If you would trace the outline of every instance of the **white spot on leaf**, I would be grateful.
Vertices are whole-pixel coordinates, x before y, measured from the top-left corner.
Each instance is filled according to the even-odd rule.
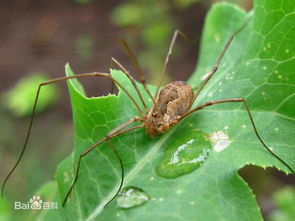
[[[214,96],[213,95],[212,91],[210,91],[207,96],[210,97]]]
[[[213,132],[209,137],[209,140],[213,143],[214,147],[213,148],[216,152],[220,152],[227,148],[230,144],[231,142],[228,135],[222,131],[215,131],[217,132]]]

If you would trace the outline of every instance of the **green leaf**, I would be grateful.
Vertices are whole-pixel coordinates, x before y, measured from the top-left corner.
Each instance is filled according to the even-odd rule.
[[[249,220],[263,220],[253,193],[237,172],[243,165],[254,164],[264,168],[274,166],[280,170],[290,172],[285,166],[265,150],[255,135],[243,105],[230,103],[213,106],[193,114],[165,134],[154,138],[147,136],[142,128],[113,139],[112,142],[123,160],[125,171],[124,187],[136,187],[149,196],[150,200],[140,206],[127,209],[120,208],[114,199],[105,209],[105,204],[115,195],[120,182],[120,165],[115,155],[107,144],[102,144],[82,159],[78,181],[65,208],[60,210],[61,214],[69,219],[86,220]],[[229,36],[244,24],[248,17],[252,17],[251,21],[232,43],[222,62],[219,70],[202,92],[195,105],[196,106],[209,100],[244,97],[248,102],[259,131],[264,141],[280,156],[294,168],[295,157],[294,114],[290,105],[294,102],[295,78],[291,71],[295,68],[294,50],[295,40],[295,22],[294,5],[291,0],[256,0],[254,13],[249,15],[240,9],[229,4],[217,4],[212,8],[207,16],[201,44],[201,54],[197,69],[189,81],[195,89],[201,83],[204,76],[214,65]],[[129,98],[121,91],[118,96],[112,95],[96,98],[86,98],[76,79],[68,83],[72,105],[75,131],[74,152],[60,164],[57,173],[57,180],[62,202],[73,180],[79,154],[88,147],[102,138],[114,128],[139,114]],[[171,179],[159,176],[156,171],[170,149],[168,144],[175,145],[180,140],[189,141],[186,132],[195,130],[198,137],[198,131],[202,131],[210,136],[212,140],[215,135],[222,134],[228,145],[223,151],[216,151],[220,141],[215,141],[214,147],[202,166],[188,174]],[[120,71],[111,70],[112,75],[134,95],[136,94],[129,81]],[[67,75],[73,74],[68,65],[66,69]],[[143,98],[148,99],[145,93]]]
[[[48,76],[42,72],[35,72],[30,75],[19,80],[15,86],[7,91],[2,95],[2,98],[6,107],[17,117],[23,117],[31,114],[32,108],[35,101],[34,99],[36,95],[36,91],[39,84],[48,80],[49,80]],[[39,113],[50,107],[55,104],[59,94],[59,92],[56,85],[50,85],[44,89],[40,94],[39,102],[36,108],[36,112]]]
[[[36,196],[39,196],[42,201],[42,205],[43,207],[46,202],[49,208],[50,209],[46,209],[36,210],[31,213],[30,212],[30,216],[28,220],[40,220],[45,221],[60,220],[62,216],[62,214],[56,209],[51,207],[52,203],[56,203],[57,193],[57,183],[54,181],[50,181],[45,184],[36,192]]]

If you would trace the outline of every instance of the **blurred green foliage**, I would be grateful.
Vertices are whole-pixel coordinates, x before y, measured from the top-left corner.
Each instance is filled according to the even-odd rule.
[[[38,85],[42,82],[49,80],[49,77],[45,73],[41,72],[35,72],[30,75],[23,78],[18,81],[15,86],[10,89],[3,94],[2,97],[4,104],[12,114],[18,117],[22,117],[27,116],[31,114],[33,105],[35,100]],[[40,93],[38,104],[36,108],[36,112],[38,113],[43,111],[47,108],[51,106],[56,103],[58,97],[59,91],[55,85],[48,85],[43,87]]]
[[[141,48],[137,55],[140,63],[150,77],[151,83],[155,83],[159,81],[159,77],[165,62],[165,58],[172,36],[173,31],[179,27],[179,21],[175,14],[175,10],[178,11],[184,10],[199,2],[201,2],[209,8],[212,3],[221,1],[219,0],[212,0],[208,1],[196,0],[178,0],[168,1],[146,0],[128,0],[116,7],[112,12],[111,18],[113,23],[119,27],[125,28],[124,36],[122,36],[134,45],[131,46]],[[243,0],[227,0],[230,2],[238,4],[242,4]],[[182,50],[175,45],[176,49],[174,49],[173,56]],[[165,77],[169,76],[169,68]]]
[[[8,203],[5,199],[1,198],[0,199],[0,220],[2,221],[6,221],[11,220],[11,209]]]
[[[132,45],[139,47],[143,46],[143,48],[137,56],[141,65],[150,75],[152,79],[152,82],[157,82],[160,74],[163,67],[165,58],[173,31],[177,26],[177,21],[171,13],[171,5],[168,1],[145,0],[137,1],[139,0],[128,0],[116,7],[112,12],[112,20],[114,24],[127,30],[130,30],[123,37],[129,41],[127,42],[136,42],[137,45]]]
[[[291,186],[289,186],[276,192],[273,196],[273,202],[276,206],[276,210],[272,212],[270,216],[269,221],[294,221],[295,219],[295,188]]]
[[[80,4],[86,4],[91,2],[93,0],[73,0],[73,2]]]
[[[183,9],[189,7],[195,3],[200,1],[202,0],[174,0],[173,2],[175,6],[181,9]]]
[[[75,50],[80,60],[85,62],[89,60],[93,56],[94,52],[95,45],[95,41],[94,37],[86,33],[82,33],[77,40],[75,46],[76,47]]]

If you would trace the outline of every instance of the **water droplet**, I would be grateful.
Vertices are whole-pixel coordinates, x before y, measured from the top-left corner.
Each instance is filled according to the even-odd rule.
[[[167,178],[173,178],[190,173],[199,168],[202,164],[208,157],[212,147],[210,141],[207,139],[208,135],[200,130],[194,130],[184,139],[179,138],[174,140],[168,144],[167,143],[168,147],[163,159],[159,166],[156,168],[156,172],[161,176]]]
[[[228,135],[221,131],[217,131],[210,134],[209,138],[210,140],[214,145],[213,149],[217,152],[220,152],[227,148],[230,145],[231,141],[229,139]]]
[[[136,187],[131,186],[129,187],[123,188],[118,195],[117,200],[117,205],[121,208],[128,209],[126,208],[131,208],[142,205],[149,201],[150,197],[146,192],[141,189]]]

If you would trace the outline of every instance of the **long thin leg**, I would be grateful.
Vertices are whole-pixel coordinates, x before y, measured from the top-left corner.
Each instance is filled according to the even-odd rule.
[[[110,89],[111,87],[110,92],[112,94],[114,94],[115,86],[114,82],[112,80],[111,82],[111,86]],[[110,64],[110,69],[113,69],[113,62],[111,59]]]
[[[147,113],[148,111],[148,109],[146,104],[139,89],[138,88],[137,84],[136,84],[134,79],[123,65],[118,61],[114,58],[112,56],[111,61],[113,62],[122,70],[129,79],[133,85],[137,92],[137,94],[138,94],[141,101],[146,111]]]
[[[42,86],[43,86],[59,82],[68,80],[70,79],[74,79],[88,77],[105,77],[110,79],[111,80],[121,88],[128,96],[130,98],[141,114],[143,116],[144,114],[134,99],[126,89],[118,82],[114,79],[113,79],[111,75],[106,73],[102,73],[94,72],[95,73],[78,74],[73,76],[57,78],[49,81],[44,82],[40,84],[39,84],[36,95],[31,117],[27,134],[21,154],[17,161],[5,179],[2,186],[1,193],[2,198],[3,198],[5,186],[9,178],[12,174],[18,165],[23,156],[24,153],[28,142],[32,127],[36,109],[37,103]]]
[[[207,83],[212,77],[216,72],[217,71],[224,56],[231,43],[236,35],[244,29],[247,24],[248,24],[249,20],[247,20],[243,25],[242,27],[241,27],[230,36],[224,48],[218,58],[216,63],[211,71],[206,78],[202,83],[195,95],[194,98],[191,103],[188,109],[190,109],[194,103],[194,102],[200,93],[201,91]]]
[[[242,102],[248,114],[252,125],[256,135],[259,140],[264,147],[269,152],[277,159],[283,164],[295,175],[295,171],[281,158],[276,154],[266,145],[262,139],[259,134],[253,118],[248,105],[245,99],[241,98],[236,98],[232,99],[227,99],[219,100],[208,102],[193,109],[182,116],[181,115],[180,120],[184,119],[186,117],[192,113],[193,113],[206,107],[209,106],[222,103],[237,102]]]
[[[112,138],[128,132],[143,127],[143,124],[138,126],[132,127],[124,130],[120,129],[123,127],[121,125],[106,136],[94,144],[89,147],[84,151],[80,154],[77,165],[77,167],[74,180],[64,200],[62,205],[64,206],[75,184],[78,178],[78,175],[80,168],[81,159],[89,153],[95,148],[104,142],[107,141]],[[134,118],[124,124],[126,126],[127,126],[136,121],[137,119]]]
[[[146,84],[146,80],[141,68],[136,58],[132,52],[132,51],[129,46],[127,42],[124,39],[118,38],[114,40],[118,42],[121,44],[121,45],[125,50],[135,69],[135,72],[139,78],[139,81],[143,84],[144,88],[152,100],[154,104],[155,102],[154,97],[152,95]]]
[[[109,146],[110,146],[117,157],[120,163],[121,169],[121,179],[119,187],[116,193],[104,206],[104,208],[111,202],[114,200],[121,190],[123,185],[124,179],[124,169],[123,162],[119,154],[116,150],[114,145],[112,144],[111,139],[109,140],[108,141]]]
[[[178,36],[179,35],[189,42],[195,42],[187,38],[187,37],[184,33],[179,30],[176,29],[174,32],[172,39],[170,43],[170,44],[167,55],[166,56],[164,66],[162,70],[160,80],[158,85],[157,88],[156,92],[154,96],[154,99],[158,96],[159,90],[162,84],[164,77],[165,71],[166,71],[170,56],[171,56],[173,48],[174,48],[175,43]]]

